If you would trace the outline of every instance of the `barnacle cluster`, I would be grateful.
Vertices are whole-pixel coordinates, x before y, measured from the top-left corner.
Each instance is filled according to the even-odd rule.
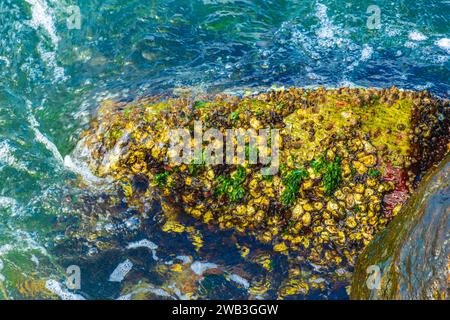
[[[222,95],[210,97],[160,99],[156,97],[125,103],[106,101],[100,108],[91,128],[84,133],[82,143],[90,152],[89,162],[93,172],[100,177],[113,177],[129,207],[144,210],[155,193],[165,203],[207,224],[253,236],[262,242],[272,245],[275,252],[289,253],[300,252],[302,257],[319,264],[339,266],[344,261],[351,264],[357,252],[371,241],[374,235],[386,226],[413,190],[418,176],[446,154],[449,148],[449,103],[424,92],[401,91],[396,88],[386,89],[320,89],[313,90],[290,88],[244,97]],[[270,128],[279,130],[281,143],[279,171],[273,175],[262,175],[261,164],[252,164],[247,160],[240,163],[226,164],[172,163],[169,157],[170,129],[187,128],[193,133],[195,121],[200,121],[204,128],[217,128],[225,137],[227,128],[255,129]],[[182,232],[187,228],[169,219],[164,227],[167,231]],[[201,237],[197,234],[197,244],[201,246]]]

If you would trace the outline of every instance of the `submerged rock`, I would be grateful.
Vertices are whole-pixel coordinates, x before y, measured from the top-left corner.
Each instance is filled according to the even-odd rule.
[[[450,156],[447,156],[440,165],[426,176],[421,183],[416,193],[412,196],[399,214],[389,225],[359,256],[354,275],[351,292],[351,298],[356,299],[448,299],[448,273],[450,229]]]
[[[290,255],[294,266],[296,259],[312,261],[316,265],[337,269],[341,266],[352,266],[357,253],[396,215],[413,190],[416,178],[447,153],[449,140],[449,102],[435,98],[426,92],[406,92],[394,88],[386,90],[364,89],[318,89],[314,91],[292,88],[240,98],[231,96],[204,97],[194,100],[184,98],[161,100],[153,98],[127,103],[105,102],[100,108],[90,130],[86,131],[78,147],[87,150],[89,166],[97,176],[113,178],[117,183],[120,198],[131,208],[145,212],[151,200],[156,197],[162,201],[166,217],[162,227],[164,232],[187,233],[199,250],[204,244],[201,234],[193,228],[185,226],[176,219],[177,213],[185,213],[207,224],[224,229],[234,229],[237,234],[253,236],[261,242],[272,245],[274,251]],[[205,130],[214,128],[246,155],[246,160],[239,161],[233,151],[230,164],[219,163],[209,164],[203,162],[204,149],[193,162],[179,163],[172,160],[170,147],[174,129],[186,127],[192,134],[188,138],[191,145],[196,146],[195,132],[199,122]],[[274,161],[276,155],[256,133],[263,128],[279,129],[279,137],[271,135],[272,142],[279,138],[279,170],[268,176],[261,170],[267,163],[252,163],[247,157],[254,152],[260,157],[264,154]],[[306,285],[294,267],[291,280],[286,282],[287,293],[304,292]],[[256,151],[249,145],[239,146],[238,138],[228,131],[229,128],[242,128],[250,134],[243,139],[248,142],[253,138],[258,141]],[[204,137],[199,146],[217,152],[224,149],[225,143]]]

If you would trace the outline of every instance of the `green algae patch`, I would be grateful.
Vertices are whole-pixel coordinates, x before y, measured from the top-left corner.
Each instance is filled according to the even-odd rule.
[[[323,156],[318,159],[311,162],[311,166],[314,170],[316,174],[321,174],[323,175],[322,179],[325,193],[331,196],[338,187],[342,180],[342,172],[341,161],[340,157],[336,157],[333,161],[327,161],[324,156]]]
[[[157,97],[136,101],[130,104],[107,101],[101,107],[89,130],[84,133],[82,143],[90,153],[89,164],[95,175],[109,177],[128,188],[123,193],[128,206],[144,211],[151,198],[158,197],[163,203],[167,216],[173,217],[173,211],[191,216],[207,224],[223,229],[234,229],[237,234],[250,235],[263,243],[273,246],[274,251],[289,255],[296,253],[315,264],[330,266],[353,265],[356,254],[374,238],[399,211],[402,205],[414,190],[417,178],[448,152],[449,134],[449,104],[447,100],[440,100],[425,92],[402,91],[397,89],[324,89],[310,90],[290,88],[240,98],[235,96],[222,95],[192,99],[182,98],[161,100]],[[199,121],[206,128],[215,128],[226,138],[230,129],[260,130],[266,128],[279,130],[281,143],[279,170],[272,176],[262,175],[262,164],[246,161],[231,164],[173,163],[169,156],[171,130],[184,127],[191,132],[191,145],[194,145],[194,128]],[[201,237],[193,230],[168,221],[165,230],[189,231],[199,249],[202,244]],[[244,151],[247,156],[255,151],[246,146]]]
[[[309,176],[308,172],[303,169],[295,169],[287,172],[282,178],[283,184],[284,184],[284,188],[283,192],[281,196],[281,200],[284,205],[288,206],[292,205],[295,201],[298,195],[301,185],[301,181]]]
[[[235,203],[242,199],[245,195],[245,190],[242,185],[246,178],[246,173],[244,167],[238,167],[238,169],[232,174],[229,177],[223,176],[218,177],[217,182],[217,186],[215,190],[215,194],[219,197],[223,196],[227,196],[231,202]]]

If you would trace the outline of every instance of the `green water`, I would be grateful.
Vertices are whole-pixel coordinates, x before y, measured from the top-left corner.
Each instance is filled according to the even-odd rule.
[[[193,260],[216,264],[227,276],[207,277],[196,298],[249,298],[246,287],[259,279],[260,270],[252,265],[243,265],[237,252],[213,246],[218,238],[205,236],[205,252],[197,253],[183,237],[161,233],[158,224],[158,205],[154,204],[147,219],[117,207],[109,209],[97,199],[103,193],[86,181],[89,175],[77,160],[73,152],[81,132],[87,125],[99,102],[107,97],[125,101],[146,94],[169,93],[175,88],[188,87],[195,93],[229,91],[237,93],[273,86],[340,86],[344,85],[386,87],[394,85],[408,89],[427,89],[439,96],[448,98],[450,91],[450,1],[377,1],[380,11],[380,29],[367,28],[369,1],[240,1],[228,0],[190,1],[94,0],[90,1],[48,0],[0,0],[0,298],[29,298],[20,287],[28,280],[60,283],[53,297],[72,298],[117,298],[124,294],[125,284],[108,280],[116,267],[128,259],[134,263],[126,280],[135,285],[145,280],[148,289],[156,298],[168,292],[170,297],[186,297],[179,293],[180,280],[167,281],[165,273],[156,271],[159,264],[174,263],[177,256],[189,255]],[[72,264],[81,266],[82,275],[81,291],[65,288],[65,269]],[[345,283],[307,296],[318,298],[346,298]],[[68,8],[79,4],[81,16],[80,29],[68,29],[67,19],[71,17]],[[106,230],[104,249],[84,237],[95,229]],[[144,239],[156,246],[157,261],[148,245],[135,249],[128,248],[129,244]],[[276,283],[286,272],[280,259],[278,268],[270,274]],[[243,269],[240,282],[233,281],[236,267]],[[100,218],[109,210],[114,211],[116,218]],[[276,293],[270,291],[258,298],[276,298]],[[33,298],[46,298],[45,294],[37,292]],[[228,251],[225,258],[216,252]]]

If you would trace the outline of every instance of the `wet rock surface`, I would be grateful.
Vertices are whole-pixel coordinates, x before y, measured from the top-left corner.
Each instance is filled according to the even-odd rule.
[[[424,177],[417,191],[385,230],[380,233],[374,240],[359,256],[352,281],[351,298],[356,299],[449,299],[448,287],[450,224],[450,159],[448,155],[438,167]]]
[[[449,101],[437,99],[426,92],[409,92],[396,89],[324,89],[310,90],[291,88],[244,97],[226,96],[166,99],[155,97],[124,103],[107,101],[99,109],[98,114],[77,147],[96,176],[113,181],[110,185],[117,192],[111,194],[111,201],[141,219],[152,219],[152,207],[157,203],[161,208],[157,223],[161,231],[169,237],[184,237],[189,241],[196,254],[209,260],[219,251],[213,244],[228,241],[246,263],[259,265],[268,273],[267,277],[250,283],[249,296],[278,298],[331,296],[338,291],[345,291],[358,253],[391,221],[414,190],[416,182],[426,170],[448,152]],[[240,163],[215,165],[190,163],[184,164],[170,162],[170,129],[183,128],[195,129],[195,121],[201,122],[205,128],[216,128],[226,137],[228,128],[254,129],[275,128],[279,130],[281,143],[279,171],[268,177],[261,174],[261,164],[253,164],[246,160]],[[79,235],[96,245],[101,236]],[[219,235],[230,231],[225,238]]]

